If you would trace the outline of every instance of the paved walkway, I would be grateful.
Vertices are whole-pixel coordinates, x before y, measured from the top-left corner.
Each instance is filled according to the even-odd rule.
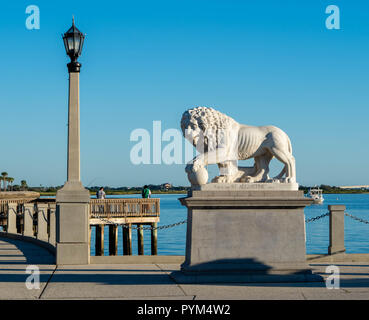
[[[53,263],[53,258],[46,250],[32,244],[18,240],[0,239],[0,299],[133,299],[137,300],[146,299],[174,299],[187,300],[210,299],[297,299],[301,300],[310,299],[369,299],[369,263],[337,263],[341,271],[340,289],[327,289],[324,282],[320,283],[296,283],[252,284],[248,283],[224,284],[178,284],[170,277],[170,273],[175,270],[179,270],[179,265],[158,264],[138,265],[99,265],[56,267]],[[40,270],[40,289],[27,289],[25,282],[30,275],[25,272],[28,265],[37,265]],[[327,277],[325,271],[328,264],[311,264],[315,272]]]

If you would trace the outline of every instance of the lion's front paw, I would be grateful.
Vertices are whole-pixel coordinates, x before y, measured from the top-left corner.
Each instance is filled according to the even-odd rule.
[[[253,178],[252,180],[252,177],[248,176],[245,176],[241,178],[240,179],[239,181],[243,183],[247,183],[252,182]]]
[[[295,183],[296,181],[296,179],[291,177],[288,177],[281,179],[281,182],[286,183]]]
[[[243,178],[244,182],[248,183],[252,183],[256,181],[255,180],[252,176],[247,176]]]
[[[224,175],[219,175],[221,176],[217,176],[214,178],[212,180],[213,183],[229,183],[230,181],[229,182],[229,177]]]

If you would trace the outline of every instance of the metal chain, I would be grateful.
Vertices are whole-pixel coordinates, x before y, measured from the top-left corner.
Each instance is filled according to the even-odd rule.
[[[344,212],[345,215],[357,221],[367,224],[369,224],[369,221],[365,220],[361,218],[356,217],[346,212]]]
[[[345,215],[355,220],[365,224],[369,224],[369,221],[366,220],[355,216],[350,214],[346,212],[344,212]],[[330,213],[328,212],[324,214],[310,219],[306,219],[305,222],[307,223],[315,221],[327,216],[329,216]]]
[[[125,228],[135,230],[141,229],[146,230],[157,230],[168,229],[182,224],[187,223],[187,220],[182,220],[184,221],[179,221],[179,222],[167,225],[155,227],[150,226],[146,227],[130,227],[126,225],[121,225]]]
[[[307,219],[304,221],[307,223],[315,221],[330,215],[330,213],[328,212],[326,213],[321,215],[313,218]]]
[[[187,223],[187,220],[180,221],[175,223],[162,226],[152,227],[153,226],[141,227],[143,226],[137,227],[129,226],[125,224],[120,223],[116,223],[109,220],[105,218],[100,217],[97,213],[92,214],[97,218],[104,222],[105,222],[108,224],[119,226],[122,225],[123,228],[135,230],[143,229],[144,230],[158,230],[171,228],[182,224]]]

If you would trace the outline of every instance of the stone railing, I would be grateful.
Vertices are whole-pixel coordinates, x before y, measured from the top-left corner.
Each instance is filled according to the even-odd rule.
[[[0,225],[2,228],[1,235],[12,238],[17,238],[33,242],[46,248],[53,253],[55,253],[56,235],[56,207],[55,202],[50,202],[46,200],[45,202],[31,202],[25,203],[25,201],[19,200],[2,200],[0,203]]]
[[[120,198],[122,199],[106,199],[102,200],[94,199],[90,199],[89,210],[89,218],[90,242],[91,240],[91,232],[95,232],[95,248],[96,256],[104,256],[104,227],[108,225],[109,255],[118,255],[118,229],[122,228],[123,240],[123,255],[132,255],[132,230],[137,230],[138,255],[144,255],[144,229],[151,228],[151,255],[157,255],[157,224],[160,219],[160,199]],[[0,200],[0,235],[4,236],[33,242],[46,248],[55,254],[56,240],[56,206],[55,199],[40,199],[28,202],[24,199],[18,199],[16,200]]]

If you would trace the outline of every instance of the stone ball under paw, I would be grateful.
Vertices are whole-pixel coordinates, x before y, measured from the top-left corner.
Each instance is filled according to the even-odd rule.
[[[208,172],[205,167],[201,167],[195,171],[189,172],[188,174],[188,178],[191,183],[191,185],[203,185],[207,183],[208,179]]]

